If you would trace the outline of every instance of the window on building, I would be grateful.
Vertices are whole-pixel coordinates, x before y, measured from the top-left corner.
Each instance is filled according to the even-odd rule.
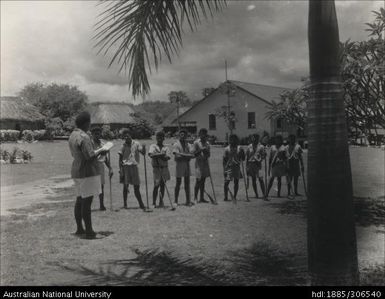
[[[216,130],[216,118],[215,114],[209,114],[209,130]]]
[[[276,125],[277,129],[282,129],[282,119],[277,119]]]
[[[254,129],[256,126],[256,121],[255,112],[248,112],[248,129]]]

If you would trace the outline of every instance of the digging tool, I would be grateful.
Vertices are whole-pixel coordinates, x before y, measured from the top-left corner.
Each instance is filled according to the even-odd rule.
[[[208,166],[209,173],[210,183],[211,185],[214,198],[214,202],[212,199],[213,198],[209,196],[210,201],[214,204],[218,204],[216,197],[215,190],[214,191],[214,186],[212,178],[211,171],[210,167]],[[205,191],[207,195],[209,194]]]
[[[164,183],[167,195],[170,202],[171,208],[170,210],[173,211],[177,210],[176,209],[174,205],[173,206],[172,202],[168,188],[166,182],[163,177],[162,170],[160,167],[158,158],[155,158],[158,168],[159,166],[160,171],[161,181]]]
[[[146,200],[147,206],[145,210],[143,211],[148,212],[153,212],[152,208],[151,210],[149,206],[148,189],[147,172],[146,161],[146,157],[145,153],[143,154],[144,158],[144,164],[145,176],[145,180],[146,196]]]
[[[242,171],[244,182],[246,194],[246,201],[249,202],[250,200],[249,201],[248,190],[246,180],[246,176],[244,167],[244,163],[242,159],[241,163]]]
[[[304,188],[305,194],[307,198],[308,196],[307,189],[306,180],[305,182],[305,177],[304,173],[300,167],[300,173],[302,177]]]

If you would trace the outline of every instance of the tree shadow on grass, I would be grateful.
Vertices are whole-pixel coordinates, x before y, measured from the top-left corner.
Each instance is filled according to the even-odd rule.
[[[69,265],[65,263],[57,262],[51,264],[84,277],[83,279],[77,279],[75,284],[82,285],[122,285],[137,286],[156,285],[160,286],[177,285],[223,285],[231,283],[222,275],[216,272],[216,268],[203,263],[199,260],[177,258],[168,252],[164,252],[156,250],[148,250],[142,251],[138,250],[134,250],[137,255],[136,258],[102,263],[96,270],[82,265]]]
[[[284,285],[304,285],[308,284],[307,262],[306,256],[300,256],[290,253],[284,253],[266,241],[261,241],[254,244],[250,247],[236,252],[232,252],[231,254],[234,265],[234,276],[233,280],[238,281],[238,284],[245,285],[258,285],[256,286],[269,285],[281,286]]]
[[[362,269],[360,273],[360,285],[365,286],[365,285],[376,286],[384,286],[385,284],[385,265],[376,265],[371,267]]]
[[[73,265],[57,262],[53,264],[82,277],[76,280],[76,285],[119,285],[142,286],[150,285],[159,286],[181,285],[186,286],[213,286],[236,285],[303,285],[307,283],[306,268],[306,261],[293,255],[286,255],[266,243],[257,243],[251,247],[235,252],[228,252],[231,256],[228,261],[231,261],[231,266],[215,265],[206,260],[195,258],[188,258],[184,259],[177,257],[170,252],[155,250],[133,250],[136,254],[135,258],[102,263],[95,269],[81,265]]]
[[[385,202],[384,197],[373,198],[367,197],[354,197],[354,201],[355,219],[357,224],[361,226],[367,227],[372,225],[379,226],[383,225],[385,221]],[[278,209],[280,214],[293,215],[298,215],[306,218],[307,208],[307,200],[299,200],[289,201],[290,200],[278,203],[270,203],[268,204]]]

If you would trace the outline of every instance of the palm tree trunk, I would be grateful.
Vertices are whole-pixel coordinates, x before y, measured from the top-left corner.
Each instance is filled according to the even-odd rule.
[[[308,29],[310,64],[311,92],[308,107],[309,150],[308,157],[308,182],[309,186],[308,211],[308,260],[312,285],[353,285],[358,283],[358,266],[353,206],[352,182],[345,114],[339,64],[339,35],[334,0],[325,1],[309,0],[309,20]]]

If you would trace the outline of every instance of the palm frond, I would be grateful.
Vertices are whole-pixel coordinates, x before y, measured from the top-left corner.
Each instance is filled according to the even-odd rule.
[[[173,56],[178,54],[182,43],[183,26],[186,22],[193,32],[201,22],[201,16],[208,19],[208,14],[213,17],[213,12],[222,10],[226,5],[226,0],[132,0],[112,1],[103,0],[104,10],[98,17],[98,21],[95,25],[95,34],[93,38],[96,42],[95,46],[99,49],[98,54],[106,55],[111,51],[113,55],[108,67],[115,63],[120,65],[119,72],[128,71],[128,82],[134,97],[148,94],[150,87],[147,71],[151,71],[152,63],[157,68],[164,54],[171,64]]]

